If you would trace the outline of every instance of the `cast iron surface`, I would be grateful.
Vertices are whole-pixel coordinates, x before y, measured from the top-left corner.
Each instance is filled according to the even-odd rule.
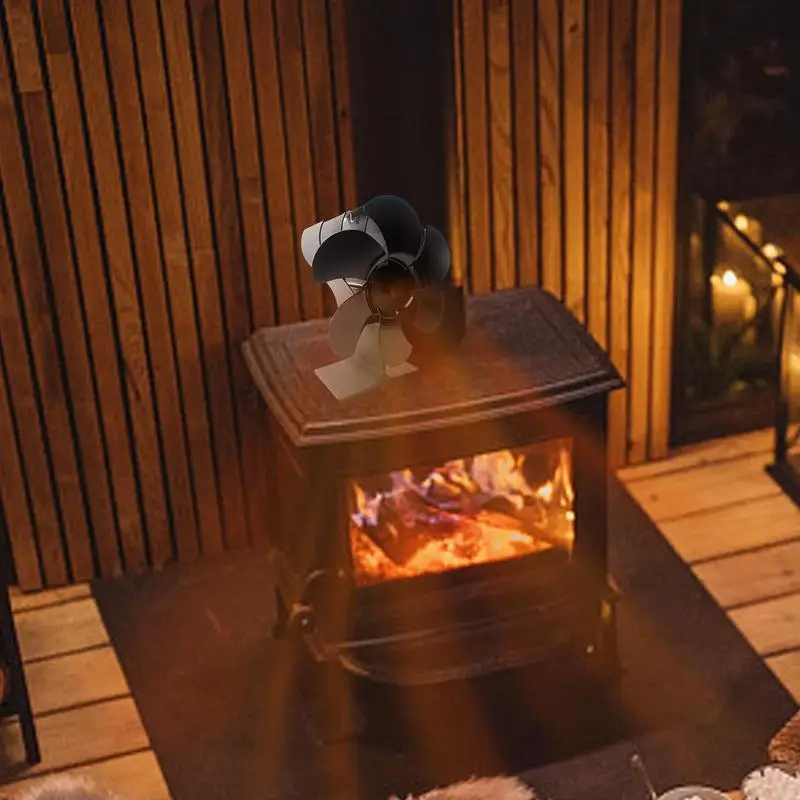
[[[580,652],[605,639],[602,606],[607,597],[605,425],[607,393],[623,384],[604,352],[556,298],[534,287],[469,298],[467,335],[458,350],[423,365],[417,373],[384,384],[373,392],[344,402],[335,401],[313,372],[332,359],[325,320],[259,331],[244,349],[254,378],[266,401],[274,443],[270,488],[279,597],[287,612],[290,631],[301,635],[320,662],[341,664],[351,671],[391,683],[431,683],[553,657],[566,641]],[[543,553],[362,588],[353,586],[347,499],[350,480],[416,465],[442,464],[449,459],[564,437],[572,439],[576,526],[572,560],[559,552]],[[479,596],[480,611],[465,593]],[[388,618],[392,609],[400,612],[401,620]],[[429,611],[418,609],[428,597]]]
[[[584,655],[595,652],[599,658],[616,658],[614,653],[605,652],[597,625],[600,594],[610,599],[612,592],[607,585],[604,592],[589,581],[579,579],[564,552],[552,551],[489,566],[496,569],[469,568],[449,573],[462,581],[443,586],[418,578],[375,585],[357,592],[347,640],[333,648],[342,666],[354,674],[387,683],[422,685],[456,680],[551,659],[559,652],[567,650]]]
[[[328,321],[322,320],[258,330],[243,348],[252,375],[270,409],[295,447],[401,434],[509,416],[622,388],[622,380],[606,355],[574,317],[552,294],[530,287],[471,297],[467,301],[467,331],[461,346],[410,375],[387,381],[369,393],[340,402],[335,399],[315,376],[314,370],[335,360],[327,339]]]

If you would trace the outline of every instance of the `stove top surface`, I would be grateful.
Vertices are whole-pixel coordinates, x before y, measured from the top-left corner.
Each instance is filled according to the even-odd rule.
[[[342,401],[336,400],[314,374],[315,369],[337,360],[328,343],[326,319],[259,330],[243,345],[246,359],[261,394],[295,446],[410,433],[422,430],[507,416],[622,388],[623,381],[603,350],[572,315],[553,295],[531,286],[467,298],[467,335],[454,351],[423,365],[418,371],[386,382],[365,394]]]

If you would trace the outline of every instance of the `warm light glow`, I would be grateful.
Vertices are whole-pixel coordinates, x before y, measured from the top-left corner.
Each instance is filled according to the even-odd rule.
[[[771,275],[771,285],[774,287],[779,287],[783,285],[784,281],[782,274],[778,274],[774,271]]]
[[[372,490],[353,482],[354,512],[349,523],[355,582],[359,585],[444,571],[506,559],[555,548],[571,551],[574,534],[574,493],[571,476],[571,449],[567,440],[549,442],[530,451],[530,466],[526,466],[526,458],[505,450],[452,461],[431,470],[421,481],[410,468],[390,473],[391,488]]]
[[[717,204],[718,209],[723,212],[728,212],[730,209],[730,203],[725,200],[720,200]]]
[[[734,219],[734,225],[741,233],[746,233],[749,227],[749,219],[743,214],[737,214]]]
[[[739,279],[737,275],[734,271],[730,269],[726,269],[722,274],[721,279],[723,285],[728,288],[732,288],[737,285]]]
[[[775,244],[769,243],[765,243],[762,248],[762,252],[765,257],[770,260],[774,260],[776,258],[780,255],[780,250]]]
[[[784,276],[787,272],[786,267],[781,261],[776,261],[772,264],[774,269],[780,276]]]

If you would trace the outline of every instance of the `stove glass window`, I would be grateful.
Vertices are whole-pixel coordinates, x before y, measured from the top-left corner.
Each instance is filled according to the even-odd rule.
[[[572,480],[572,440],[559,438],[517,449],[485,453],[435,466],[402,470],[351,482],[350,536],[355,583],[360,586],[428,573],[448,571],[482,563],[499,561],[559,547],[571,554],[574,538],[574,494]]]

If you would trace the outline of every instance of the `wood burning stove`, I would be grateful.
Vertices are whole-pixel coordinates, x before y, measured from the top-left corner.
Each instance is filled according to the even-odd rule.
[[[459,348],[419,364],[419,371],[342,403],[334,399],[313,373],[331,359],[325,320],[260,330],[243,346],[248,365],[267,406],[274,450],[270,489],[276,514],[273,536],[280,614],[278,633],[300,636],[320,666],[374,682],[410,686],[463,679],[526,665],[572,659],[613,675],[616,665],[615,594],[607,570],[607,471],[605,441],[607,394],[624,385],[603,351],[555,297],[533,287],[468,298],[466,335]]]

